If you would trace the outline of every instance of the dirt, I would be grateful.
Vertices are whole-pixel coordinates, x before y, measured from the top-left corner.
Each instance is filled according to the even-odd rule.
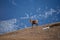
[[[19,30],[14,32],[7,33],[2,35],[0,35],[0,40],[60,40],[60,24],[59,23],[58,24],[56,23],[55,24],[44,25],[44,27],[43,26],[37,26],[32,28],[26,28],[27,29]],[[46,27],[46,26],[51,26],[49,29],[43,30],[44,27]],[[59,25],[58,25],[59,24]]]

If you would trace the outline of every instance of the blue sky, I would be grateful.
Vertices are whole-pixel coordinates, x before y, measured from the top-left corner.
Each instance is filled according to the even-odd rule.
[[[2,33],[9,32],[13,30],[17,30],[23,28],[25,28],[31,26],[30,22],[29,21],[30,17],[31,19],[35,19],[39,20],[39,25],[48,24],[49,23],[60,22],[60,0],[0,0],[0,33]],[[4,30],[3,31],[3,29],[4,29]]]
[[[33,9],[32,13],[33,12],[37,11],[35,10],[39,8],[40,8],[44,10],[45,10],[46,7],[48,7],[48,9],[51,8],[56,8],[60,7],[60,3],[59,5],[60,1],[60,0],[0,0],[0,20],[3,20],[13,18],[19,18],[21,16],[25,16],[23,15],[26,11],[27,12],[28,9],[31,13],[31,11]],[[35,13],[33,13],[33,14],[34,14]]]

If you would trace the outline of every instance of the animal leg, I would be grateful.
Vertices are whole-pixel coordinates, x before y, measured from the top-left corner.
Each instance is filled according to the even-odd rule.
[[[38,23],[35,25],[38,26]]]
[[[32,27],[33,29],[33,25],[32,23]]]

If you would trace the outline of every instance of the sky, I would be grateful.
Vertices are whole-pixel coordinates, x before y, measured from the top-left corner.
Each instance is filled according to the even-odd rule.
[[[36,19],[39,20],[39,25],[47,24],[56,22],[60,22],[60,0],[0,0],[0,34],[8,32],[11,32],[13,29],[13,31],[18,30],[24,28],[30,27],[31,26],[31,22],[30,24],[29,19],[36,20]]]

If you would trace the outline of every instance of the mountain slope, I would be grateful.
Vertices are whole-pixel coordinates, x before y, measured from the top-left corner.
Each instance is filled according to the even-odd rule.
[[[22,30],[14,31],[16,32],[7,33],[3,35],[0,35],[0,40],[60,40],[60,22],[56,23],[54,23],[41,26],[31,28],[27,28]],[[50,26],[50,28],[45,30],[42,29],[47,26]]]

